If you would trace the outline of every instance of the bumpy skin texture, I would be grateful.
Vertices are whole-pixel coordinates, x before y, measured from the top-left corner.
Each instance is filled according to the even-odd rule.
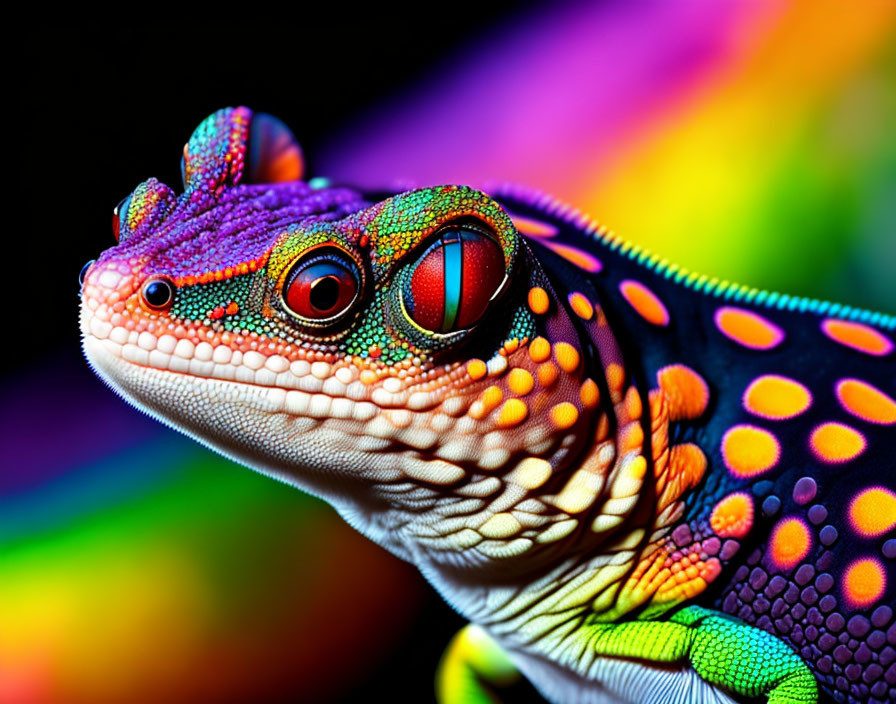
[[[219,111],[200,125],[185,148],[182,195],[150,178],[118,208],[115,226],[119,241],[86,271],[80,316],[86,356],[99,374],[129,401],[217,450],[328,500],[352,525],[397,555],[414,563],[452,605],[477,625],[462,632],[446,653],[436,688],[443,701],[493,701],[489,684],[502,685],[519,669],[551,701],[729,701],[752,696],[775,702],[886,702],[896,698],[895,539],[896,370],[892,316],[724,285],[659,263],[550,198],[508,185],[486,190],[447,185],[398,194],[373,194],[301,180],[301,152],[282,122],[238,108]]]

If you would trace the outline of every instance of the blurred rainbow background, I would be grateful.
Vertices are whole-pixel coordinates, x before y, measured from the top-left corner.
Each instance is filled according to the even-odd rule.
[[[679,2],[625,2],[527,8],[498,15],[489,26],[341,120],[309,148],[314,174],[362,184],[516,181],[543,189],[592,214],[626,237],[688,268],[751,285],[896,312],[896,2],[686,0]],[[36,361],[4,376],[0,412],[0,704],[356,701],[383,694],[395,701],[428,701],[438,653],[461,621],[437,600],[415,571],[363,540],[318,501],[227,462],[126,407],[87,372],[74,350],[76,301],[65,287],[67,346],[50,339]],[[208,96],[212,110],[234,100],[225,94]],[[119,196],[94,189],[106,202]]]

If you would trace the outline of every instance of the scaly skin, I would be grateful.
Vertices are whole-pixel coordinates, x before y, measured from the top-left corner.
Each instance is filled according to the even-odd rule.
[[[417,567],[450,603],[474,623],[446,651],[436,686],[442,702],[491,701],[518,669],[552,702],[728,701],[743,696],[778,702],[815,702],[821,692],[840,701],[892,701],[896,693],[893,610],[896,509],[893,317],[719,284],[661,264],[548,198],[506,185],[483,192],[460,186],[442,186],[386,196],[301,181],[301,152],[282,123],[239,107],[220,111],[203,122],[185,148],[183,195],[151,179],[122,204],[115,219],[119,243],[88,268],[82,290],[81,324],[85,354],[98,373],[130,402],[224,454],[326,499],[358,530]]]

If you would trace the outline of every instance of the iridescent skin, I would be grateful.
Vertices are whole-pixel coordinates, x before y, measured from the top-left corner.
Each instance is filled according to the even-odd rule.
[[[519,669],[550,701],[729,701],[740,695],[774,702],[815,702],[822,691],[840,701],[887,701],[896,696],[894,600],[896,394],[892,316],[719,284],[658,262],[547,197],[504,185],[485,193],[455,185],[384,196],[300,181],[301,153],[283,124],[239,107],[220,111],[200,125],[185,149],[183,195],[150,179],[119,209],[119,245],[104,252],[86,273],[80,314],[85,353],[98,374],[129,401],[220,452],[325,499],[361,532],[420,569],[443,596],[472,622],[447,650],[436,685],[442,702],[486,700]],[[487,234],[503,262],[503,280],[474,325],[444,335],[422,328],[409,313],[412,275],[431,243],[461,222]],[[358,271],[359,294],[334,322],[319,325],[296,317],[285,301],[294,266],[312,253],[337,251]],[[146,293],[153,280],[173,293],[169,301]]]

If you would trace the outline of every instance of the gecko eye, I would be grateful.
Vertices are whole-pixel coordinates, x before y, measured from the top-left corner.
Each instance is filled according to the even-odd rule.
[[[465,225],[448,227],[440,232],[438,238],[415,263],[403,289],[403,302],[410,317],[419,326],[429,331],[444,334],[468,328],[479,320],[505,280],[505,258],[495,239],[479,231]]]
[[[113,233],[116,241],[120,241],[121,216],[126,212],[128,204],[131,196],[127,196],[120,201],[116,206],[113,212],[112,225]]]
[[[283,292],[283,300],[290,311],[304,320],[318,324],[331,322],[351,307],[358,297],[361,286],[361,278],[358,267],[348,254],[333,247],[315,248],[296,263],[287,276]]]
[[[156,311],[162,311],[167,309],[173,301],[175,288],[174,283],[165,277],[157,277],[147,280],[144,284],[141,290],[141,299],[145,306],[151,310]]]

